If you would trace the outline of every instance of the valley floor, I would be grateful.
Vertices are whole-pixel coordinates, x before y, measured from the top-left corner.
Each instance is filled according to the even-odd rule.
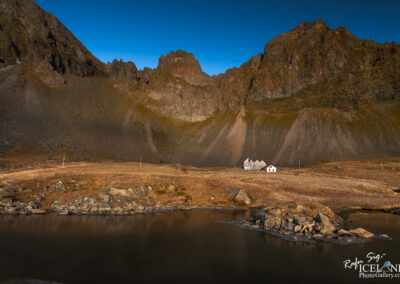
[[[3,168],[0,172],[0,190],[11,186],[14,188],[13,199],[24,201],[30,200],[33,196],[42,195],[42,208],[48,210],[55,200],[60,204],[66,204],[83,197],[98,198],[105,187],[124,189],[146,185],[152,188],[151,194],[137,200],[146,206],[146,202],[157,202],[158,207],[169,206],[207,206],[240,207],[227,198],[227,189],[234,188],[246,189],[256,200],[251,206],[264,206],[270,201],[292,201],[306,203],[320,203],[335,208],[400,208],[400,193],[395,193],[400,187],[400,159],[328,162],[308,166],[299,170],[294,168],[278,168],[278,173],[267,173],[255,171],[245,171],[239,168],[200,168],[176,165],[140,164],[136,162],[104,162],[98,163],[78,162],[66,163],[64,168],[59,161],[50,161],[28,165],[13,169],[5,167],[7,161],[2,161]],[[62,184],[61,191],[58,185]]]

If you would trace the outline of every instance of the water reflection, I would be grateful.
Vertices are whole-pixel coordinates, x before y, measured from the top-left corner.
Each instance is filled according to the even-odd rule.
[[[362,257],[369,251],[373,250],[390,254],[392,261],[400,263],[400,217],[387,214],[359,214],[349,217],[352,222],[378,233],[387,233],[395,239],[390,242],[378,241],[350,246],[342,246],[324,243],[315,244],[290,242],[261,232],[249,231],[231,225],[215,222],[227,219],[243,219],[251,213],[244,211],[191,211],[189,212],[174,212],[149,215],[101,217],[89,216],[0,216],[0,280],[11,279],[20,279],[26,277],[70,283],[130,283],[134,282],[157,283],[241,283],[324,282],[344,282],[353,283],[358,281],[357,274],[353,271],[344,270],[342,261],[348,258]]]

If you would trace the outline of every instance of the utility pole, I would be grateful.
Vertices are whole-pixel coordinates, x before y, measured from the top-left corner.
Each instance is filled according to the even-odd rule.
[[[299,159],[298,169],[300,170],[301,166],[300,161]]]
[[[140,154],[140,168],[141,170],[142,157]]]
[[[65,153],[63,157],[62,168],[64,168],[65,158]]]

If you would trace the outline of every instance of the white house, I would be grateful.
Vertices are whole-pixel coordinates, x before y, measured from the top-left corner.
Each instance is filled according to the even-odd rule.
[[[263,166],[262,171],[264,171],[270,173],[276,173],[277,169],[275,166],[271,165],[268,166],[264,167]]]
[[[243,165],[243,169],[246,170],[260,170],[267,165],[263,160],[261,161],[256,160],[254,163],[250,158],[248,158],[244,161]]]
[[[243,165],[243,169],[246,170],[252,170],[253,168],[254,162],[248,158],[244,161]]]
[[[261,170],[264,166],[265,168],[266,164],[263,160],[261,161],[256,160],[254,163],[253,168],[253,170]]]

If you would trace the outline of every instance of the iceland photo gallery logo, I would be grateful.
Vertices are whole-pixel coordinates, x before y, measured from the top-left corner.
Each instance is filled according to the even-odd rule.
[[[345,269],[352,269],[358,272],[360,278],[386,278],[391,279],[396,278],[400,278],[400,264],[394,264],[389,260],[385,259],[387,254],[383,253],[381,254],[373,252],[369,252],[363,259],[358,259],[357,257],[354,259],[347,259],[343,261]]]

